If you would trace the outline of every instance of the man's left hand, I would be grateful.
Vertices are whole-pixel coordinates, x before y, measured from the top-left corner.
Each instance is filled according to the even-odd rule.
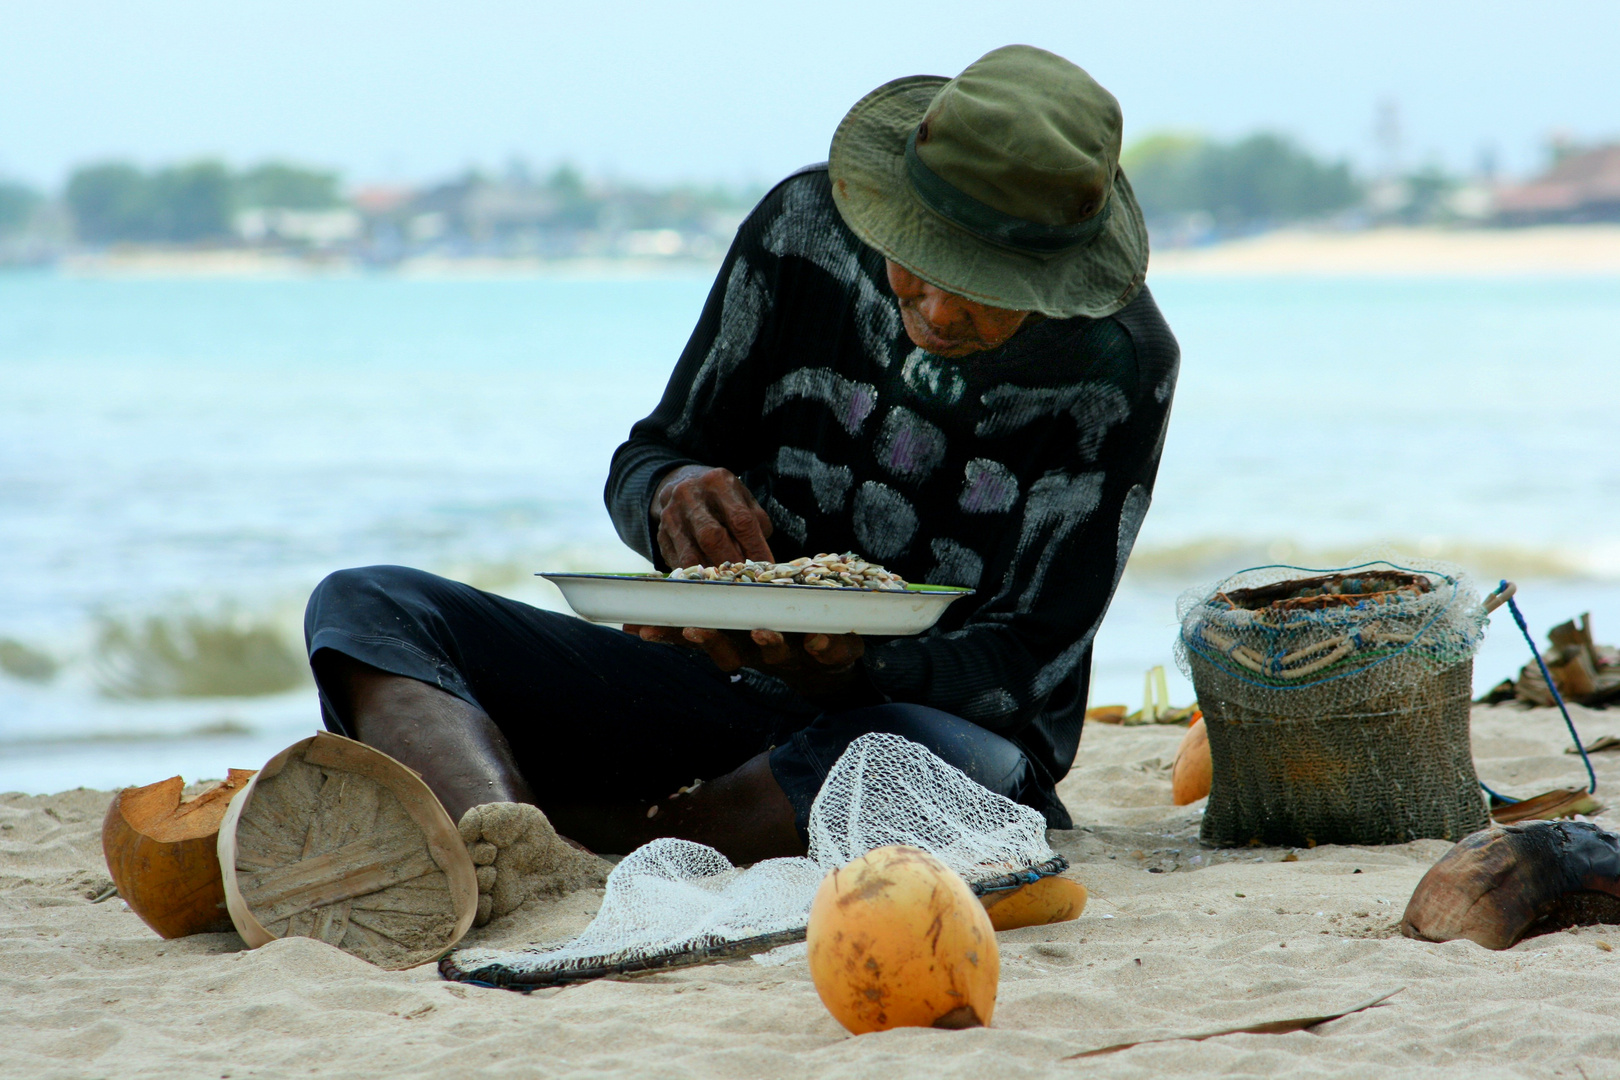
[[[625,630],[647,640],[703,649],[721,671],[734,672],[745,666],[780,678],[802,696],[812,700],[845,691],[855,683],[859,674],[856,668],[864,652],[864,641],[859,634],[785,634],[771,630],[731,631],[689,627],[684,628],[626,625]]]

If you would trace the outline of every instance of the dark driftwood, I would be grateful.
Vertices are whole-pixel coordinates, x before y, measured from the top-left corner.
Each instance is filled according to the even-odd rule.
[[[1338,1012],[1324,1015],[1294,1018],[1219,1029],[1200,1033],[1159,1037],[1115,1044],[1069,1055],[1059,1060],[1071,1060],[1114,1053],[1140,1045],[1176,1041],[1200,1041],[1225,1035],[1245,1033],[1262,1034],[1284,1034],[1305,1030],[1379,1005],[1400,992],[1402,987]]]
[[[1553,820],[1581,814],[1591,816],[1600,812],[1604,808],[1591,794],[1580,788],[1560,788],[1515,802],[1498,804],[1493,800],[1490,812],[1493,820],[1502,825],[1534,820]]]

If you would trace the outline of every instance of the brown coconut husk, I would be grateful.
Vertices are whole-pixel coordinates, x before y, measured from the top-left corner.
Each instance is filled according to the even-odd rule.
[[[1432,582],[1424,575],[1391,570],[1387,571],[1346,571],[1312,577],[1286,580],[1267,585],[1235,590],[1218,595],[1233,607],[1256,611],[1270,609],[1279,612],[1305,611],[1383,602],[1411,597],[1433,590]]]
[[[383,752],[339,736],[322,732],[277,754],[233,800],[220,832],[218,854],[224,873],[225,902],[236,929],[251,948],[288,936],[313,937],[384,968],[398,970],[438,959],[471,927],[479,897],[473,863],[450,816],[417,774]]]
[[[181,776],[118,792],[108,810],[102,829],[103,848],[110,876],[132,911],[165,939],[232,930],[217,853],[217,835],[231,800],[254,776],[253,770],[230,769],[226,780],[214,784],[187,798]]]

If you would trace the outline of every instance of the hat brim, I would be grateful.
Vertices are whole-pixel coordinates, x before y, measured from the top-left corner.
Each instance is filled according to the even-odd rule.
[[[845,222],[862,241],[940,289],[998,308],[1035,311],[1056,318],[1109,316],[1126,305],[1143,286],[1148,259],[1148,237],[1139,206],[1122,170],[1116,173],[1109,221],[1092,242],[1050,255],[1027,254],[987,241],[940,216],[920,201],[907,178],[905,143],[941,87],[950,80],[936,76],[911,76],[887,83],[862,98],[841,121],[830,146],[829,169],[833,198]]]

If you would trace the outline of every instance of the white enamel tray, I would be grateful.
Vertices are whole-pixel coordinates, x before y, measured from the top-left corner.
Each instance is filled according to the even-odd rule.
[[[812,586],[677,580],[643,574],[569,573],[540,573],[560,589],[568,603],[579,616],[597,622],[739,630],[769,629],[783,632],[848,633],[897,636],[918,634],[933,626],[951,602],[974,592],[970,589],[930,585],[908,585],[905,591],[884,591]]]

